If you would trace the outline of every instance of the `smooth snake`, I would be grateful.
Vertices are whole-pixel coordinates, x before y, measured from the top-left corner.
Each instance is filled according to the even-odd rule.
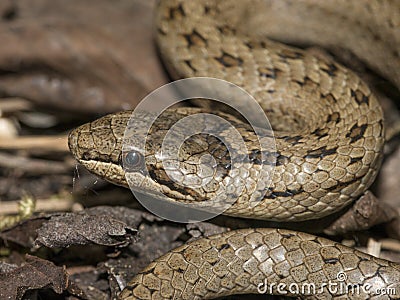
[[[266,38],[304,46],[317,45],[327,49],[347,49],[372,69],[400,88],[400,1],[343,1],[283,0],[205,1],[162,0],[157,6],[155,30],[159,49],[169,73],[175,78],[202,76],[220,78],[234,83],[252,94],[266,112],[275,131],[276,149],[276,164],[271,184],[266,189],[264,199],[255,207],[246,206],[249,197],[260,187],[247,186],[242,196],[226,211],[228,215],[285,222],[320,218],[340,210],[364,193],[374,181],[380,166],[384,141],[383,115],[379,104],[367,85],[351,71],[326,56],[284,45]],[[371,256],[320,237],[290,230],[259,228],[232,231],[194,241],[169,252],[152,263],[131,280],[120,295],[120,299],[208,299],[234,294],[257,293],[257,286],[266,279],[268,283],[296,284],[338,282],[338,274],[345,273],[345,284],[373,285],[368,293],[353,295],[343,292],[333,293],[326,287],[316,296],[288,292],[289,296],[300,296],[318,299],[394,299],[400,298],[400,265]],[[93,173],[114,183],[127,186],[121,161],[128,158],[121,154],[123,136],[131,111],[109,115],[75,129],[69,136],[69,146],[76,159]],[[137,169],[145,164],[152,172],[138,188],[143,192],[161,191],[174,201],[200,201],[215,194],[224,179],[242,176],[252,178],[259,162],[257,155],[250,156],[245,174],[231,174],[228,168],[222,168],[211,185],[201,188],[180,188],[178,183],[170,183],[157,154],[162,139],[173,122],[183,117],[201,112],[205,109],[175,108],[162,115],[149,133],[150,154],[133,153],[133,172],[141,176]],[[194,141],[186,144],[185,153],[191,156],[200,151],[216,154],[210,150],[219,141],[199,135]],[[232,121],[243,136],[250,135],[248,127],[233,116]],[[397,295],[374,295],[377,289],[396,288]],[[254,139],[250,136],[245,140],[250,150],[254,148]],[[183,168],[189,168],[186,157],[181,159]],[[216,155],[222,165],[226,163],[222,155]],[[227,118],[223,112],[213,112]]]

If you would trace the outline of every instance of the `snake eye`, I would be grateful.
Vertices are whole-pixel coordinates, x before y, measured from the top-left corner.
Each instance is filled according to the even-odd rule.
[[[142,154],[137,151],[131,151],[127,152],[122,153],[122,164],[123,168],[129,171],[138,171],[142,169],[143,168],[144,158]]]

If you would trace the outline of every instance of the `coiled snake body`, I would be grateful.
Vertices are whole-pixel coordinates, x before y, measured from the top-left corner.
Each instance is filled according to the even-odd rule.
[[[276,165],[271,183],[262,201],[255,208],[246,205],[251,193],[255,192],[251,187],[225,212],[233,216],[282,221],[296,221],[323,217],[339,210],[361,195],[372,183],[380,166],[384,136],[382,111],[376,99],[366,84],[352,72],[322,55],[316,55],[311,51],[298,50],[267,39],[263,36],[298,44],[348,49],[369,66],[400,88],[400,3],[395,1],[318,1],[308,0],[196,1],[168,0],[159,2],[156,17],[157,40],[165,63],[171,74],[177,78],[200,76],[221,78],[239,85],[255,97],[268,116],[276,132]],[[368,255],[325,239],[298,232],[274,229],[248,229],[229,232],[196,241],[176,249],[155,261],[132,280],[121,294],[121,299],[208,299],[231,294],[256,293],[260,282],[276,283],[273,293],[279,294],[277,283],[286,284],[286,295],[312,297],[319,299],[338,298],[400,298],[400,266]],[[124,170],[121,165],[123,137],[131,111],[110,115],[75,129],[69,137],[70,149],[79,162],[96,174],[116,184],[127,186]],[[138,188],[143,192],[162,191],[172,201],[199,201],[215,193],[222,181],[215,177],[209,187],[189,190],[168,182],[168,177],[162,167],[159,154],[161,141],[174,120],[203,111],[199,109],[176,108],[162,115],[147,136],[151,147],[145,165],[152,172]],[[324,286],[318,294],[312,296],[287,290],[290,283],[313,283],[318,286],[330,281],[338,283],[343,272],[345,278],[342,283],[360,286],[372,285],[369,290],[354,296],[345,290],[335,292]],[[216,147],[219,142],[199,135],[196,141],[186,144],[185,150],[189,157]],[[252,170],[257,170],[257,159],[251,159],[246,174],[222,173],[221,178],[240,176],[252,179]],[[245,124],[232,117],[235,123],[251,148],[252,138]],[[386,288],[397,288],[396,295],[382,295],[378,292]],[[185,169],[187,156],[181,161]],[[141,130],[139,121],[136,130]]]

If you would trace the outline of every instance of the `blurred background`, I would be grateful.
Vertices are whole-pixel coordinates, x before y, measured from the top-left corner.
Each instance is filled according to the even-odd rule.
[[[0,26],[1,43],[0,58],[0,160],[1,167],[0,192],[0,200],[17,200],[26,191],[38,198],[45,198],[65,191],[70,195],[72,186],[71,176],[75,168],[75,164],[68,152],[66,141],[66,135],[71,128],[111,112],[133,108],[149,92],[168,81],[157,56],[152,35],[153,1],[138,0],[100,1],[48,1],[44,0],[26,1],[16,1],[2,0],[0,4],[1,21]],[[92,179],[84,183],[81,175],[78,185],[74,186],[76,192],[82,184],[90,187]]]

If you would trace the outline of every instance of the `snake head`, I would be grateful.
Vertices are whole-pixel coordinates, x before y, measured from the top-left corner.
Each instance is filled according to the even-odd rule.
[[[133,111],[126,111],[105,116],[92,122],[84,124],[70,132],[68,140],[70,150],[76,160],[92,173],[115,184],[148,193],[159,192],[167,189],[174,197],[188,198],[188,193],[180,187],[177,181],[182,180],[186,174],[186,179],[195,183],[198,181],[192,171],[199,157],[191,154],[207,151],[208,145],[213,142],[201,136],[193,137],[181,146],[181,157],[176,158],[181,167],[186,169],[182,172],[168,172],[165,168],[171,169],[172,165],[162,144],[170,128],[181,118],[191,114],[186,110],[180,111],[167,111],[157,117],[148,112],[133,113]],[[217,148],[221,145],[215,140],[213,152],[220,155],[220,159],[226,161],[226,157],[223,158],[223,150]],[[154,121],[148,129],[149,121]],[[128,185],[127,176],[131,179]],[[225,162],[224,169],[229,163]],[[203,173],[208,171],[202,169]]]
[[[92,122],[80,126],[70,132],[68,139],[69,148],[76,160],[92,173],[115,184],[128,187],[125,177],[124,171],[120,163],[121,159],[121,152],[125,128],[130,116],[130,112],[126,111],[119,113],[105,116]]]
[[[243,145],[239,143],[239,139],[247,133],[248,128],[240,123],[234,124],[234,131],[230,132],[229,126],[239,121],[233,118],[228,122],[221,122],[216,118],[195,109],[181,108],[167,111],[156,117],[150,112],[138,112],[127,111],[106,116],[92,122],[83,125],[72,131],[69,136],[69,147],[74,157],[91,172],[108,181],[148,195],[161,195],[165,199],[183,203],[200,203],[215,198],[222,199],[242,195],[243,189],[247,196],[257,187],[252,178],[248,176],[249,169],[257,160],[256,153],[250,162],[247,149],[243,150],[241,146],[251,146],[252,141],[248,139]],[[252,173],[258,173],[262,165],[252,167]],[[193,125],[185,124],[185,118],[190,118],[188,122]]]

